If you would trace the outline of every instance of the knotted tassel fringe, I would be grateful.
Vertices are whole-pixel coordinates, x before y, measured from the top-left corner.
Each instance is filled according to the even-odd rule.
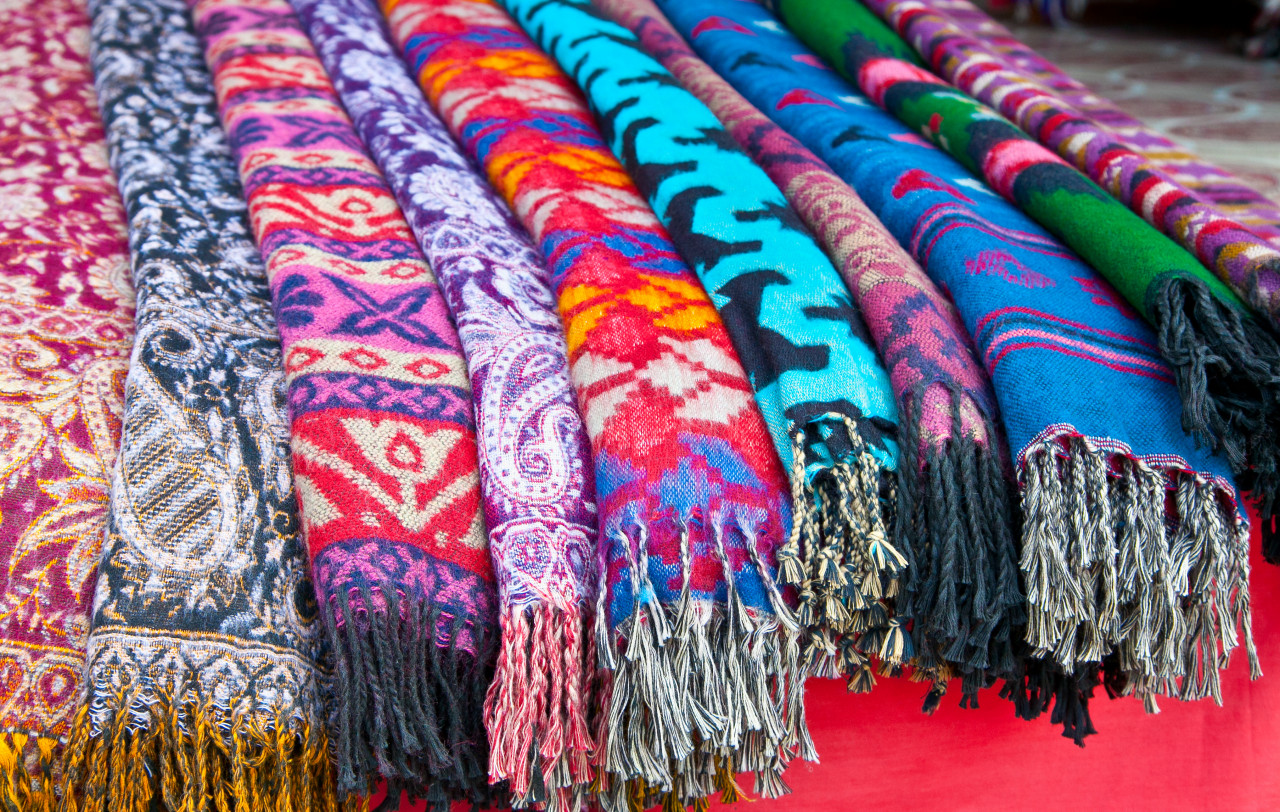
[[[1012,701],[1018,718],[1033,721],[1052,709],[1049,723],[1063,727],[1062,736],[1073,740],[1077,746],[1084,747],[1086,737],[1097,733],[1089,711],[1089,704],[1099,680],[1097,664],[1087,664],[1073,673],[1065,672],[1056,662],[1028,657],[1020,659],[1012,677],[1006,680],[1000,692],[1000,697]]]
[[[773,798],[789,791],[780,776],[794,757],[818,760],[804,718],[803,692],[805,673],[800,661],[799,628],[759,550],[753,522],[714,516],[708,528],[727,583],[727,606],[714,606],[692,596],[693,552],[688,521],[681,533],[681,595],[674,606],[659,604],[649,577],[646,527],[635,527],[633,540],[621,528],[610,531],[627,552],[635,609],[615,633],[608,629],[602,594],[597,615],[597,644],[602,664],[612,672],[601,712],[608,715],[598,740],[602,770],[595,788],[605,810],[641,809],[661,802],[665,808],[705,807],[705,798],[716,792],[735,794],[734,773],[754,772],[756,793]],[[726,532],[742,533],[750,558],[768,593],[773,614],[746,608],[737,589],[725,544]]]
[[[1056,427],[1023,452],[1020,472],[1025,521],[1021,565],[1027,593],[1028,617],[1026,639],[1034,657],[1052,658],[1067,674],[1099,664],[1114,651],[1127,684],[1126,691],[1142,698],[1150,711],[1156,710],[1155,695],[1164,694],[1188,700],[1211,696],[1220,703],[1220,671],[1240,641],[1237,629],[1242,629],[1253,677],[1261,675],[1252,636],[1248,592],[1247,525],[1237,517],[1228,487],[1174,467],[1156,470],[1118,443],[1088,439],[1065,427]]]
[[[62,777],[61,762],[63,744],[56,738],[10,731],[0,734],[0,809],[27,812],[53,812],[58,808],[60,784]]]
[[[336,705],[332,726],[336,740],[339,791],[343,796],[370,792],[379,775],[387,781],[387,803],[394,807],[403,792],[427,802],[429,809],[448,809],[452,800],[468,800],[479,805],[500,798],[503,792],[489,786],[483,705],[492,674],[494,634],[453,618],[421,601],[408,601],[396,588],[366,587],[338,592],[323,615],[333,649]]]
[[[961,675],[964,705],[976,704],[976,691],[998,679],[1012,679],[1015,671],[1014,630],[1025,622],[1024,601],[1018,578],[1019,512],[996,443],[1000,435],[994,421],[960,390],[941,392],[920,388],[905,404],[900,444],[902,464],[898,480],[898,519],[893,540],[908,560],[896,613],[912,623],[915,678],[934,682],[925,710],[933,710],[946,688],[946,676]],[[921,437],[925,397],[947,397],[952,418],[948,438],[941,449]],[[965,417],[977,424],[964,427]]]
[[[208,699],[197,700],[191,692],[178,692],[182,698],[124,687],[111,692],[93,692],[77,714],[66,752],[67,789],[63,799],[63,812],[150,812],[157,807],[172,810],[274,810],[278,812],[335,812],[360,808],[357,797],[340,803],[336,793],[327,737],[323,726],[293,718],[283,712],[270,716],[246,707],[232,709]]]
[[[1258,504],[1262,523],[1263,552],[1268,561],[1280,564],[1280,538],[1273,525],[1280,488],[1280,344],[1266,326],[1216,299],[1203,283],[1184,278],[1170,278],[1155,295],[1153,305],[1158,327],[1160,350],[1174,370],[1181,397],[1183,429],[1216,451],[1221,449],[1236,475],[1241,488],[1252,493]]]
[[[907,636],[901,620],[893,615],[885,601],[896,596],[907,559],[890,541],[895,499],[893,473],[884,468],[868,448],[853,420],[842,414],[830,413],[814,418],[793,433],[793,465],[792,469],[793,525],[790,537],[777,554],[781,582],[799,589],[799,623],[804,627],[803,662],[812,675],[826,677],[848,676],[850,691],[867,692],[874,683],[871,655],[890,665],[902,664],[910,655]],[[814,448],[836,446],[834,464]]]
[[[544,604],[526,607],[515,607],[501,617],[502,637],[495,674],[484,703],[485,725],[490,738],[490,782],[509,780],[514,806],[520,809],[539,802],[550,812],[570,812],[584,807],[586,786],[594,777],[588,757],[594,748],[587,721],[592,704],[592,677],[586,655],[587,619],[578,607],[559,608]]]

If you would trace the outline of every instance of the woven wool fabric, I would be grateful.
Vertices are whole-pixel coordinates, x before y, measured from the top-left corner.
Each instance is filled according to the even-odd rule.
[[[0,108],[0,134],[14,146],[7,150],[0,187],[0,463],[0,651],[6,688],[0,697],[0,806],[25,810],[54,810],[62,777],[57,770],[78,699],[95,574],[106,518],[110,472],[119,448],[124,382],[133,335],[133,288],[128,276],[128,248],[123,206],[108,166],[105,138],[95,100],[88,54],[88,20],[82,0],[56,0],[36,6],[14,6],[0,11],[0,82],[7,90]]]
[[[289,390],[293,454],[302,527],[335,660],[339,792],[368,792],[380,772],[398,797],[400,787],[442,805],[453,796],[483,798],[488,785],[481,713],[496,627],[496,597],[480,501],[476,444],[465,362],[441,292],[379,169],[367,154],[288,0],[204,0],[192,6],[229,137],[239,163],[256,238],[264,256],[280,327]]]
[[[736,0],[690,0],[666,5],[667,15],[709,64],[844,178],[937,283],[950,293],[992,379],[1018,469],[1024,517],[1020,565],[1027,594],[1027,640],[1033,654],[1048,658],[1087,689],[1103,659],[1112,659],[1111,674],[1127,677],[1127,685],[1111,684],[1152,701],[1160,691],[1188,698],[1219,694],[1218,672],[1242,634],[1253,665],[1247,587],[1246,525],[1238,515],[1224,460],[1210,456],[1179,430],[1173,373],[1160,357],[1151,331],[1105,280],[942,152],[867,101],[819,61],[761,7]],[[1059,718],[1077,740],[1090,731],[1084,699],[1067,680],[1041,684],[1029,673],[1007,689],[1028,717],[1057,694]]]
[[[502,645],[485,705],[490,781],[509,779],[515,797],[524,798],[535,784],[554,791],[589,779],[591,693],[589,632],[598,580],[594,559],[597,514],[588,437],[569,379],[567,349],[548,270],[515,217],[464,155],[429,106],[385,32],[380,12],[369,0],[293,0],[349,114],[385,174],[439,282],[458,329],[473,386],[484,510],[501,603]]]
[[[775,581],[776,555],[790,524],[787,482],[728,336],[708,297],[596,129],[585,103],[572,84],[499,7],[476,0],[402,0],[385,4],[392,30],[431,101],[530,231],[549,262],[568,339],[570,373],[593,444],[601,529],[598,557],[603,574],[597,613],[597,647],[604,680],[601,721],[595,740],[602,802],[612,809],[659,799],[692,803],[718,789],[733,792],[732,772],[755,771],[762,791],[781,792],[778,776],[794,753],[813,756],[803,717],[803,687],[795,619]]]
[[[1185,251],[1075,169],[998,114],[917,66],[915,52],[857,0],[776,0],[783,19],[805,41],[878,104],[941,147],[1078,253],[1118,290],[1156,328],[1161,354],[1172,365],[1182,401],[1182,427],[1215,449],[1222,449],[1245,487],[1259,499],[1267,555],[1280,561],[1280,534],[1273,529],[1272,516],[1280,490],[1280,423],[1271,418],[1280,407],[1280,344],[1262,323],[1255,320],[1227,287]]]
[[[263,267],[250,235],[244,196],[224,133],[218,122],[212,83],[182,0],[95,0],[91,4],[93,65],[111,160],[125,205],[137,298],[137,338],[126,382],[121,449],[113,475],[107,527],[98,573],[85,671],[86,693],[67,748],[69,809],[116,811],[212,808],[337,809],[316,657],[323,633],[297,523],[280,346]]]
[[[895,596],[907,558],[892,545],[892,499],[880,496],[895,489],[897,414],[888,375],[878,360],[848,289],[780,191],[737,145],[712,113],[645,52],[630,31],[593,11],[588,0],[501,0],[578,83],[601,122],[604,135],[712,297],[752,382],[758,403],[792,483],[794,524],[788,545],[779,554],[783,580],[801,591],[801,619],[809,629],[805,661],[819,673],[835,673],[837,658],[852,672],[869,669],[864,654],[841,654],[832,633],[862,634],[858,646],[896,665],[909,654],[901,618],[891,616],[883,599]]]
[[[1072,164],[1198,258],[1272,326],[1280,326],[1280,249],[1202,200],[1163,173],[1144,156],[1131,149],[1048,90],[1010,69],[999,55],[944,16],[931,11],[921,0],[865,0],[865,4],[895,29],[938,74],[962,90],[996,110]]]
[[[768,173],[836,262],[888,368],[902,419],[901,464],[894,541],[910,564],[902,576],[902,595],[895,603],[895,614],[912,622],[913,663],[945,689],[943,660],[951,660],[966,677],[966,687],[973,691],[987,681],[984,671],[1009,676],[1014,668],[1011,636],[1024,602],[1017,582],[1013,490],[1003,481],[1002,462],[1008,457],[990,382],[955,309],[852,190],[819,159],[749,103],[692,52],[650,0],[595,0],[597,5],[634,32],[643,46],[714,112],[742,148]],[[871,665],[852,648],[857,660],[850,684],[855,690],[870,687]],[[944,517],[966,515],[968,521],[959,526]]]

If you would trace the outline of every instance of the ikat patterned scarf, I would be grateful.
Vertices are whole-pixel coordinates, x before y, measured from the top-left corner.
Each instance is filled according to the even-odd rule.
[[[126,383],[121,450],[116,464],[88,643],[84,703],[76,718],[67,754],[68,809],[142,812],[156,807],[327,811],[337,807],[316,658],[323,634],[297,523],[280,344],[263,267],[250,236],[244,197],[215,106],[210,76],[181,0],[95,0],[91,4],[93,65],[111,159],[125,204],[137,297],[137,338]]]
[[[380,772],[395,799],[402,789],[442,806],[455,797],[484,800],[488,789],[482,707],[496,641],[496,597],[481,506],[475,434],[464,358],[441,291],[378,167],[367,155],[299,21],[286,0],[204,0],[192,6],[228,134],[240,166],[252,224],[264,256],[281,333],[289,392],[293,451],[303,533],[310,550],[321,614],[334,655],[338,789],[345,794],[369,791]]]
[[[611,810],[658,802],[697,803],[716,790],[734,794],[733,772],[756,772],[759,790],[771,795],[784,791],[779,776],[793,755],[814,756],[803,718],[803,685],[796,621],[775,580],[775,560],[791,520],[786,478],[753,400],[751,387],[716,310],[596,128],[584,101],[572,84],[499,7],[477,0],[387,0],[390,26],[432,103],[533,235],[549,264],[568,338],[570,372],[594,451],[601,529],[598,559],[603,574],[596,621],[603,711],[594,756],[600,800]]]
[[[1049,668],[1031,662],[1022,678],[1005,686],[1023,716],[1034,716],[1057,696],[1056,717],[1078,741],[1091,731],[1085,701],[1105,659],[1112,689],[1140,695],[1152,706],[1160,692],[1188,699],[1220,695],[1218,674],[1242,635],[1256,673],[1249,621],[1247,535],[1223,461],[1200,450],[1179,428],[1173,374],[1158,352],[1152,332],[1105,280],[951,159],[866,100],[819,61],[761,7],[736,0],[663,1],[664,11],[705,60],[846,180],[940,286],[949,291],[991,377],[1020,478],[1023,518],[1021,568],[1027,599],[1029,653],[1048,661]]]
[[[568,802],[568,786],[589,781],[594,648],[590,634],[599,576],[594,562],[597,531],[593,470],[587,434],[570,381],[566,345],[549,272],[515,217],[464,155],[427,102],[385,32],[381,12],[368,0],[293,0],[343,102],[368,148],[381,166],[435,274],[458,329],[474,393],[482,495],[501,607],[502,645],[485,705],[490,781],[509,780],[516,799],[553,792],[561,806]]]
[[[1238,298],[1197,260],[1079,172],[1001,116],[919,67],[915,52],[857,0],[771,0],[784,22],[868,97],[939,146],[1032,217],[1093,266],[1155,327],[1161,354],[1173,368],[1182,401],[1182,427],[1215,450],[1221,449],[1246,488],[1259,499],[1266,547],[1280,556],[1280,535],[1273,529],[1272,516],[1280,483],[1280,345],[1266,326],[1252,317]]]
[[[943,691],[951,671],[964,674],[966,691],[973,693],[993,675],[1008,676],[1014,672],[1012,629],[1022,621],[1024,599],[1018,585],[1015,492],[1002,471],[1008,455],[991,384],[955,308],[854,192],[813,154],[744,99],[688,47],[650,0],[596,0],[596,5],[632,30],[646,49],[717,115],[737,142],[771,177],[837,264],[888,368],[902,419],[901,463],[894,545],[909,561],[894,610],[905,622],[912,621],[913,664]],[[868,689],[872,683],[871,662],[854,647],[844,652],[858,659],[845,665],[852,690]]]
[[[43,4],[10,6],[0,12],[0,82],[5,88],[0,134],[8,145],[0,191],[0,448],[0,650],[6,687],[0,700],[0,808],[53,812],[62,786],[60,763],[79,695],[98,558],[106,522],[110,473],[119,448],[125,377],[133,334],[133,298],[123,206],[110,169],[88,56],[88,18],[82,0],[53,0]]]

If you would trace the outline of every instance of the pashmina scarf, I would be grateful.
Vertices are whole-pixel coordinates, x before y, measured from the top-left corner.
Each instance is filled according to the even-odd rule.
[[[339,793],[369,792],[381,772],[394,799],[402,789],[441,805],[456,796],[482,800],[488,788],[482,715],[496,629],[496,595],[481,511],[476,446],[464,359],[441,292],[380,171],[367,154],[288,0],[202,0],[192,6],[229,139],[238,159],[254,231],[265,260],[284,351],[300,517],[334,660]]]
[[[337,807],[316,657],[323,633],[298,528],[289,453],[283,363],[263,267],[250,235],[244,197],[211,91],[212,83],[182,0],[95,0],[91,4],[93,65],[111,159],[126,209],[137,303],[137,338],[126,383],[121,448],[115,469],[88,644],[84,699],[67,749],[68,809],[138,812],[155,808],[331,810]]]
[[[595,740],[598,798],[611,810],[656,803],[698,803],[715,790],[735,794],[734,772],[755,771],[761,792],[784,792],[779,776],[795,753],[814,758],[804,719],[798,628],[775,577],[777,552],[790,525],[787,481],[723,324],[694,273],[682,263],[671,240],[610,151],[574,86],[499,7],[479,0],[389,0],[385,5],[394,35],[439,114],[511,205],[547,257],[567,335],[570,370],[594,452],[601,530],[597,555],[602,577],[596,619],[602,710]]]
[[[0,189],[0,418],[0,617],[0,655],[6,688],[0,696],[0,808],[53,812],[61,784],[60,761],[78,699],[98,557],[106,521],[110,472],[119,448],[124,382],[133,335],[133,291],[128,276],[128,248],[122,203],[108,166],[105,139],[94,95],[88,52],[88,20],[82,0],[52,0],[48,3],[6,7],[0,14],[0,83],[7,93],[0,111],[0,134],[9,142]]]
[[[1161,172],[1149,159],[1122,144],[1100,125],[1083,116],[1046,89],[1008,68],[1001,57],[944,16],[930,11],[920,0],[864,0],[943,77],[956,87],[987,104],[1075,166],[1193,254],[1273,326],[1280,326],[1280,249],[1228,217]]]
[[[1259,499],[1265,546],[1280,556],[1280,536],[1271,525],[1280,484],[1280,345],[1264,324],[1254,319],[1233,292],[1191,255],[1015,125],[918,66],[914,51],[857,0],[770,0],[796,35],[859,87],[866,96],[936,144],[1065,243],[1098,271],[1155,327],[1162,356],[1173,368],[1182,403],[1182,427],[1199,441],[1223,452],[1245,487]]]
[[[549,272],[512,213],[462,153],[423,96],[385,32],[380,11],[368,0],[293,0],[361,138],[381,166],[435,274],[458,329],[474,393],[482,495],[501,607],[502,643],[484,709],[490,748],[489,780],[509,780],[515,797],[526,797],[535,782],[552,792],[588,775],[592,697],[590,633],[598,576],[594,562],[597,516],[588,436],[570,383],[566,346]]]
[[[842,176],[941,287],[950,293],[990,374],[1019,475],[1023,511],[1022,558],[1030,653],[1050,660],[1005,686],[1023,716],[1034,716],[1053,696],[1060,700],[1054,712],[1077,741],[1090,731],[1084,701],[1105,657],[1111,686],[1153,700],[1158,691],[1190,698],[1220,694],[1218,672],[1239,642],[1238,625],[1256,671],[1249,621],[1247,535],[1223,461],[1201,450],[1179,429],[1173,373],[1160,357],[1151,331],[1106,281],[946,155],[861,97],[758,6],[733,0],[689,0],[664,4],[669,18],[713,68]]]
[[[889,370],[902,421],[901,455],[894,545],[908,560],[894,612],[911,624],[915,666],[945,688],[943,660],[954,662],[970,694],[988,680],[984,672],[1007,677],[1013,671],[1012,630],[1021,623],[1024,600],[1018,585],[1014,490],[1005,482],[1002,464],[1008,457],[990,382],[955,309],[852,190],[819,159],[749,103],[692,52],[650,0],[595,0],[597,5],[633,31],[643,46],[714,112],[742,148],[769,174],[838,266]],[[870,667],[854,669],[850,688],[869,689]]]
[[[601,123],[602,133],[710,294],[751,380],[762,413],[795,493],[792,534],[778,557],[783,581],[800,590],[802,622],[809,628],[805,660],[815,673],[836,675],[839,664],[852,673],[869,669],[864,654],[841,651],[832,635],[859,635],[858,647],[896,665],[908,656],[901,618],[893,617],[884,601],[897,595],[899,577],[908,562],[890,540],[895,483],[897,414],[888,375],[878,361],[847,287],[774,183],[738,146],[711,112],[644,51],[630,31],[593,11],[588,0],[502,0],[505,6],[579,84]]]

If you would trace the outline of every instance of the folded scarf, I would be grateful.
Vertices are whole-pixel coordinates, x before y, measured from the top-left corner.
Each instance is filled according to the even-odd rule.
[[[436,276],[458,329],[474,393],[481,488],[501,606],[502,644],[484,708],[490,747],[490,781],[509,779],[516,798],[525,798],[535,783],[550,792],[589,780],[592,647],[588,642],[598,578],[594,563],[596,515],[593,473],[587,435],[570,382],[565,341],[548,270],[513,215],[460,150],[424,98],[384,30],[381,14],[369,0],[293,0],[346,108],[375,159],[379,162]]]
[[[84,697],[67,750],[68,808],[140,812],[160,803],[169,809],[214,808],[336,809],[336,800],[316,657],[323,633],[297,524],[280,345],[263,267],[250,236],[243,193],[216,109],[211,80],[181,0],[95,0],[90,4],[94,71],[111,158],[127,213],[137,299],[137,338],[126,384],[121,451],[116,465],[88,644]]]
[[[998,54],[944,16],[932,11],[919,0],[864,0],[866,6],[874,11],[920,54],[933,69],[956,87],[987,104],[1082,171],[1138,214],[1191,252],[1273,327],[1280,326],[1280,249],[1224,214],[1163,173],[1158,167],[1046,89],[1009,68]]]
[[[1027,597],[1027,640],[1034,654],[1057,664],[1062,676],[1032,663],[1022,679],[1006,687],[1023,715],[1033,716],[1056,695],[1058,717],[1077,740],[1090,731],[1084,699],[1104,657],[1110,660],[1110,687],[1153,699],[1158,691],[1190,698],[1219,694],[1218,672],[1239,642],[1239,626],[1256,673],[1249,619],[1247,537],[1223,460],[1210,456],[1179,430],[1172,372],[1159,355],[1151,332],[1105,280],[943,153],[865,100],[792,37],[764,8],[735,0],[688,0],[664,4],[669,18],[709,64],[843,177],[941,287],[949,291],[990,372],[1007,435],[1016,454],[1024,517],[1021,566]]]
[[[597,647],[603,670],[601,725],[595,741],[600,798],[611,809],[657,801],[698,803],[715,789],[734,794],[733,772],[755,771],[759,790],[772,794],[784,791],[779,776],[794,753],[814,757],[803,716],[803,682],[795,620],[775,580],[775,560],[790,523],[786,479],[724,326],[692,271],[681,262],[669,237],[606,145],[574,86],[499,8],[478,0],[388,0],[390,26],[432,103],[533,235],[548,260],[568,338],[570,371],[593,447],[600,518]]]
[[[714,112],[740,146],[769,174],[836,263],[888,367],[902,421],[901,455],[894,545],[908,560],[894,612],[911,626],[915,665],[944,691],[948,660],[964,675],[969,694],[988,681],[984,671],[1003,676],[1013,674],[1011,629],[1021,621],[1024,599],[1018,586],[1014,491],[1005,483],[1001,463],[1008,458],[990,383],[955,309],[852,190],[819,159],[749,103],[692,52],[650,0],[595,0],[596,4],[634,32],[643,46]],[[869,688],[870,668],[864,663],[852,670],[851,689]]]
[[[334,660],[338,788],[343,795],[369,791],[380,772],[397,799],[401,788],[440,805],[457,796],[483,800],[488,786],[481,712],[496,639],[496,597],[480,501],[476,443],[464,360],[440,290],[380,171],[368,155],[287,0],[202,0],[191,7],[219,99],[219,109],[241,169],[252,224],[265,259],[285,357],[300,516]]]
[[[794,522],[789,542],[778,554],[783,581],[800,589],[801,620],[809,629],[805,659],[815,673],[835,675],[838,663],[854,673],[867,669],[865,656],[836,643],[831,635],[859,635],[858,647],[898,664],[908,655],[902,620],[891,616],[884,601],[897,595],[898,579],[907,562],[890,540],[896,460],[896,408],[887,374],[878,361],[848,289],[778,189],[732,139],[712,113],[639,46],[632,33],[591,10],[589,0],[501,0],[583,89],[613,150],[654,209],[716,305],[755,390],[756,399],[792,484]]]
[[[1128,147],[1142,154],[1170,177],[1198,194],[1275,244],[1280,246],[1280,205],[1224,170],[1207,162],[1145,125],[1067,74],[1037,52],[1020,42],[1003,26],[967,0],[920,0],[925,7],[946,15],[1004,59],[1007,65],[1026,79],[1042,84],[1081,114],[1102,125]]]
[[[0,652],[7,687],[0,702],[0,808],[53,812],[62,786],[61,759],[79,695],[96,568],[105,526],[110,472],[119,448],[125,377],[133,334],[133,289],[128,277],[128,248],[122,203],[108,166],[105,139],[94,96],[88,52],[88,20],[82,0],[52,0],[44,4],[12,6],[0,11],[0,82],[6,89],[0,134],[9,144],[0,191],[0,467]]]
[[[1156,328],[1161,354],[1173,368],[1182,401],[1182,428],[1215,450],[1221,449],[1246,488],[1259,499],[1265,548],[1280,561],[1280,533],[1272,527],[1280,483],[1280,345],[1266,327],[1250,315],[1237,297],[1198,261],[1084,176],[1002,117],[913,64],[917,58],[908,45],[856,0],[774,0],[773,5],[796,33],[876,103],[937,144],[1069,246],[1106,278]]]

